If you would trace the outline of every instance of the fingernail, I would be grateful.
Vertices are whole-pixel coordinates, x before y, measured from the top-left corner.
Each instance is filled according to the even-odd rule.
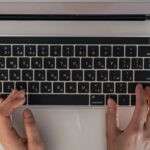
[[[25,112],[26,117],[32,117],[32,112],[28,109],[26,109]]]
[[[138,86],[139,84],[139,87],[143,89],[142,83],[141,85],[139,82]]]
[[[20,93],[25,92],[25,90],[23,89],[19,91]]]

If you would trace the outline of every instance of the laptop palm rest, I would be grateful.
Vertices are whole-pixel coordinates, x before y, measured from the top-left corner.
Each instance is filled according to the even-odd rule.
[[[73,109],[68,108],[62,109],[64,108],[43,108],[45,109],[39,108],[31,108],[32,111],[36,119],[38,127],[45,142],[47,144],[46,147],[47,150],[93,150],[98,150],[102,149],[105,150],[106,148],[106,142],[105,133],[106,125],[105,123],[106,109],[100,108],[102,109],[77,109],[73,108]],[[129,108],[125,108],[119,109],[120,126],[123,128],[127,125],[130,119],[133,109],[134,108]],[[22,125],[23,127],[22,118],[22,114],[23,108],[21,108],[14,112],[13,116],[13,120],[14,126],[18,129],[20,134],[24,136]]]

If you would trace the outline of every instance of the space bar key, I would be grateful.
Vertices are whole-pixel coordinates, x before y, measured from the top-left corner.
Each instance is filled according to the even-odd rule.
[[[54,95],[50,94],[29,94],[28,97],[28,104],[31,105],[89,105],[89,95],[72,95],[70,94],[71,95],[61,94],[58,95],[54,94],[56,95],[52,94]]]

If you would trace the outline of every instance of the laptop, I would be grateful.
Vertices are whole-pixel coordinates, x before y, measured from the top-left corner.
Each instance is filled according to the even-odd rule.
[[[119,1],[114,0],[108,2],[104,1],[90,2],[86,1],[78,2],[69,1],[45,2],[41,0],[33,2],[2,2],[0,6],[0,81],[1,97],[6,97],[9,93],[11,88],[25,89],[27,100],[23,106],[14,112],[12,116],[12,120],[15,127],[22,136],[24,135],[22,121],[22,111],[26,108],[30,108],[34,115],[39,129],[46,145],[46,150],[106,150],[106,125],[105,121],[107,104],[107,98],[111,97],[115,99],[118,104],[118,111],[121,129],[125,128],[129,122],[135,105],[135,97],[134,90],[137,82],[141,82],[144,86],[149,85],[150,81],[149,75],[150,73],[150,61],[149,57],[150,53],[150,20],[149,13],[150,3],[142,1]]]

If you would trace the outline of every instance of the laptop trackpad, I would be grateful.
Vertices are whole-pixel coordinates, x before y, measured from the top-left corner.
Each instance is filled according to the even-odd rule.
[[[38,108],[31,108],[32,112],[33,112],[37,122],[38,127],[44,140],[46,144],[46,149],[49,150],[84,150],[82,149],[91,150],[98,150],[102,149],[105,150],[106,148],[106,140],[105,135],[106,127],[105,123],[106,109],[75,109],[45,108],[44,109]],[[14,113],[13,118],[14,124],[17,129],[18,129],[20,134],[23,135],[22,124],[22,113],[21,113],[23,109],[19,109]],[[119,110],[120,115],[121,117],[119,118],[124,118],[121,122],[122,127],[126,126],[132,113],[132,109],[122,108],[124,109]]]

